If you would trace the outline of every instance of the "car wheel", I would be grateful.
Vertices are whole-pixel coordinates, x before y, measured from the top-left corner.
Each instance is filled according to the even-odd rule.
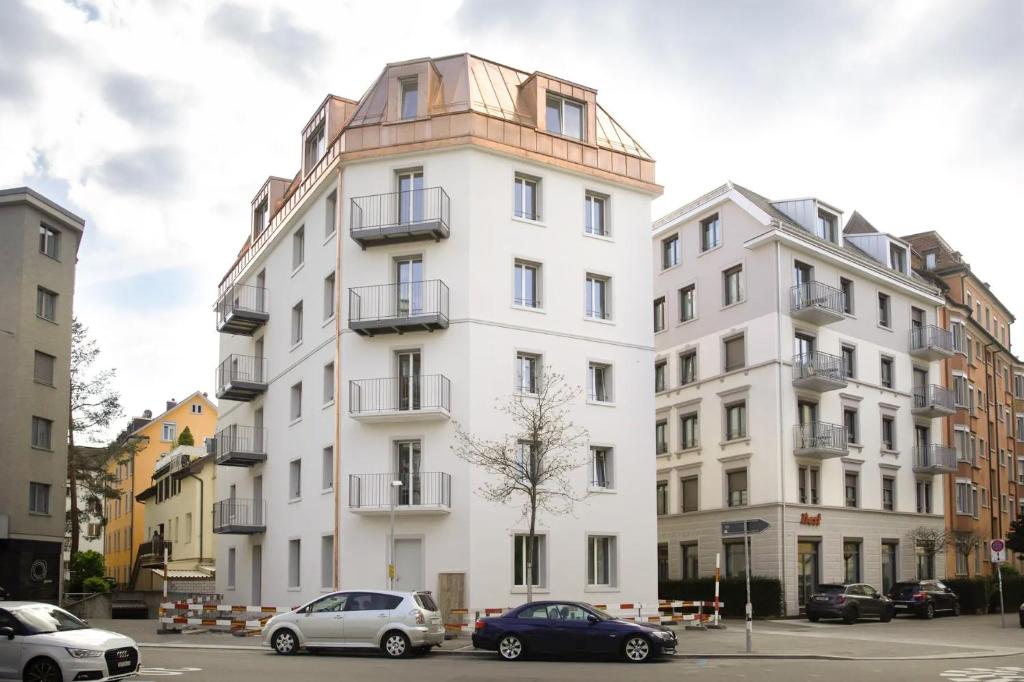
[[[928,603],[925,608],[922,614],[922,617],[929,620],[934,618],[935,614],[935,608],[933,603]]]
[[[410,655],[412,651],[408,637],[403,633],[399,631],[390,631],[384,635],[381,645],[382,652],[389,658],[402,658]]]
[[[880,616],[880,622],[885,623],[890,622],[894,615],[891,611],[885,610]]]
[[[856,608],[850,607],[844,611],[842,619],[845,624],[852,624],[856,622],[858,616]]]
[[[23,678],[25,682],[62,682],[62,674],[60,668],[52,659],[46,658],[38,658],[33,660],[26,666]]]
[[[954,601],[952,611],[953,616],[958,617],[961,613],[961,607],[958,601]]]
[[[814,615],[816,616],[809,616],[807,617],[810,622],[815,623],[819,622],[820,618],[821,617]]]
[[[432,650],[432,646],[423,646],[418,649],[418,654],[421,655],[426,655],[430,654]]]
[[[518,636],[509,634],[502,637],[498,645],[498,651],[502,658],[509,661],[519,660],[524,657],[525,650],[522,641]]]
[[[292,630],[286,628],[278,631],[274,634],[271,641],[273,649],[277,654],[284,655],[292,655],[296,653],[299,647],[298,639],[296,635]]]
[[[651,647],[650,642],[644,637],[639,635],[635,635],[628,638],[625,642],[623,648],[624,655],[627,661],[637,663],[645,662],[651,656]]]

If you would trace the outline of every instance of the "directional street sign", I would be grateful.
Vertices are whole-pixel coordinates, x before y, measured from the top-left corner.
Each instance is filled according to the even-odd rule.
[[[749,534],[758,534],[763,532],[770,527],[770,523],[763,519],[748,519],[750,520],[731,521],[721,522],[721,534],[724,536],[735,536]]]
[[[990,541],[991,561],[994,563],[1005,562],[1007,559],[1007,553],[1005,541],[1002,539],[994,539]]]

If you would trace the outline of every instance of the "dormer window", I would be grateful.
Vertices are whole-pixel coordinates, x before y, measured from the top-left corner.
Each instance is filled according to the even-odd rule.
[[[925,268],[930,271],[935,269],[937,264],[937,252],[931,251],[926,253],[924,257],[925,263]],[[970,302],[968,302],[968,307],[970,307]]]
[[[891,268],[902,273],[906,273],[906,251],[904,248],[894,244],[890,244],[890,264]]]
[[[253,239],[258,238],[264,231],[266,227],[267,217],[267,211],[268,207],[266,198],[254,209],[253,218]]]
[[[837,216],[824,210],[819,209],[818,212],[816,227],[816,236],[825,240],[835,243],[837,242],[837,232],[836,228],[837,222]]]
[[[418,104],[418,77],[400,79],[401,105],[401,120],[417,118]]]
[[[321,123],[310,135],[307,139],[305,153],[305,168],[307,173],[322,157],[326,150],[326,135],[324,123]]]
[[[582,140],[584,128],[583,120],[584,104],[558,96],[549,94],[546,100],[546,130],[551,133]]]

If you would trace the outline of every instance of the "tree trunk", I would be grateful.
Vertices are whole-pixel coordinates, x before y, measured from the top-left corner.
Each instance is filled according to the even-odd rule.
[[[535,559],[533,555],[533,551],[535,540],[536,504],[536,494],[534,491],[530,497],[531,508],[530,509],[529,534],[527,539],[525,557],[526,555],[526,572],[527,596],[527,602],[533,602],[533,563]]]

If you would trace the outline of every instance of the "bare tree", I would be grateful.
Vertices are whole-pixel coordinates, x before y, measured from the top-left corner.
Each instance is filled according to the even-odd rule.
[[[919,526],[908,531],[908,539],[912,542],[915,547],[920,547],[921,549],[933,564],[936,555],[942,551],[945,546],[955,542],[955,535],[942,528],[938,528],[926,526]]]
[[[522,498],[522,513],[528,524],[525,552],[527,600],[532,602],[537,518],[540,511],[558,515],[570,513],[575,503],[586,497],[586,493],[577,494],[571,475],[587,463],[585,455],[580,452],[586,445],[588,432],[574,424],[570,417],[571,407],[582,391],[577,387],[569,387],[563,375],[551,372],[546,367],[535,393],[518,393],[499,400],[496,409],[509,417],[514,430],[495,441],[468,433],[456,422],[456,443],[452,448],[457,456],[491,474],[492,478],[481,485],[478,493],[487,500],[502,504],[508,503],[515,498]]]

